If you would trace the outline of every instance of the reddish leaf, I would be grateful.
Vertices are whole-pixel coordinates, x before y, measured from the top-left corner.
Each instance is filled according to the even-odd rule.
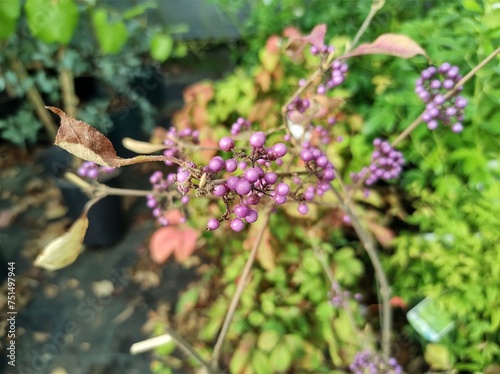
[[[151,239],[150,244],[150,253],[153,260],[154,261],[159,264],[163,264],[173,253],[177,261],[181,262],[187,259],[192,254],[196,247],[196,242],[199,235],[198,231],[189,227],[185,228],[181,228],[173,226],[167,226],[156,230]]]
[[[196,243],[200,232],[192,228],[188,227],[180,231],[182,231],[181,237],[181,241],[176,249],[174,254],[177,261],[181,262],[185,260],[193,253],[196,248]]]
[[[173,253],[179,242],[180,233],[178,229],[172,226],[166,226],[168,227],[163,227],[155,231],[150,241],[150,253],[153,261],[159,264],[163,264]]]
[[[286,49],[290,57],[294,61],[298,61],[301,57],[303,49],[306,43],[309,43],[315,46],[321,50],[324,45],[324,39],[327,29],[325,24],[320,24],[313,29],[309,35],[303,37],[299,36],[293,37],[290,40],[289,44]],[[288,34],[293,35],[294,33],[289,31]]]
[[[61,125],[56,135],[55,144],[56,145],[66,150],[72,154],[86,161],[92,161],[103,166],[114,167],[118,167],[131,164],[154,161],[164,161],[166,157],[160,156],[137,156],[132,158],[126,159],[118,157],[112,143],[102,134],[96,129],[81,121],[75,119],[68,115],[58,108],[54,107],[45,107],[61,117]]]
[[[380,36],[372,43],[366,43],[361,45],[351,52],[339,58],[343,59],[355,56],[374,54],[382,54],[405,58],[405,59],[413,57],[419,54],[428,57],[424,50],[414,41],[410,38],[404,35],[394,34],[384,34]]]
[[[275,54],[280,52],[280,46],[279,48],[281,38],[279,36],[275,35],[272,35],[267,39],[265,49],[271,53],[275,53]]]

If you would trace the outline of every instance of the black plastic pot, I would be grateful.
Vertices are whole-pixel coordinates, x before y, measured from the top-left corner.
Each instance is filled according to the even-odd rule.
[[[124,106],[123,108],[114,111],[110,113],[110,118],[113,123],[113,129],[109,132],[107,136],[112,143],[118,156],[126,158],[137,156],[137,154],[125,148],[122,143],[123,138],[127,137],[138,140],[145,140],[145,135],[142,129],[142,119],[140,109],[134,106]]]
[[[89,247],[97,248],[110,246],[116,243],[122,236],[125,230],[125,223],[122,209],[120,196],[107,196],[95,204],[88,212],[89,224],[86,235],[84,239],[84,244]],[[39,163],[43,166],[47,175],[53,178],[55,182],[60,189],[68,210],[67,216],[73,220],[78,219],[81,215],[89,197],[76,186],[62,178],[64,172],[70,167],[72,160],[72,156],[64,150],[58,147],[53,147],[41,153],[38,159]],[[113,187],[119,187],[118,174],[111,174],[98,182]]]

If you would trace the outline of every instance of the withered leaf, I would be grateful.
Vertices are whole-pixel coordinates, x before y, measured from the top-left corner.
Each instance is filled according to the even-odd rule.
[[[89,209],[103,197],[97,197],[87,202],[80,218],[75,221],[67,232],[48,243],[34,261],[34,265],[52,271],[60,269],[70,265],[74,262],[82,250],[83,242],[89,223],[87,216]]]
[[[344,59],[355,56],[375,54],[382,54],[394,56],[407,59],[420,54],[428,58],[428,57],[424,50],[414,41],[410,38],[404,35],[388,33],[389,34],[383,34],[376,39],[373,43],[366,43],[359,46],[351,52],[339,58],[340,59]]]
[[[147,142],[140,141],[126,137],[122,141],[123,146],[128,149],[136,153],[141,154],[148,154],[156,152],[168,148],[167,146],[160,144],[154,144]]]
[[[132,164],[155,161],[165,161],[165,156],[145,156],[143,155],[125,159],[118,156],[112,144],[107,137],[91,126],[68,115],[60,109],[52,106],[45,107],[61,117],[61,125],[56,135],[55,144],[81,159],[94,162],[99,165],[111,167],[119,167]]]
[[[34,265],[51,271],[63,268],[73,263],[81,252],[83,240],[85,236],[88,226],[88,219],[85,214],[76,221],[73,224],[68,232],[50,242],[42,251],[35,260]]]

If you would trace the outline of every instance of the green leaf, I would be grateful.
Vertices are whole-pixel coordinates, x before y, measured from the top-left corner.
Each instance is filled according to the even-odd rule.
[[[121,51],[128,39],[128,32],[126,26],[123,21],[117,21],[112,23],[108,22],[108,13],[103,9],[97,9],[92,15],[92,22],[94,29],[101,51],[106,54],[116,54]]]
[[[177,303],[176,308],[176,313],[181,313],[181,314],[185,313],[193,308],[196,304],[197,303],[200,291],[200,288],[196,287],[193,287],[182,294],[182,295]]]
[[[428,344],[425,351],[424,355],[425,359],[430,366],[434,369],[441,370],[447,370],[451,368],[450,357],[450,353],[448,349],[444,346],[439,344]]]
[[[271,353],[270,358],[270,362],[274,372],[286,372],[291,365],[292,361],[292,356],[286,345],[284,341],[279,341]]]
[[[71,40],[77,25],[79,17],[78,9],[73,0],[60,0],[56,1],[50,0],[28,0],[25,5],[25,9],[29,27],[32,34],[44,42],[49,43],[59,43],[66,46]]]
[[[255,374],[267,374],[272,372],[272,370],[271,366],[269,362],[269,355],[268,355],[263,352],[258,350],[254,350],[252,356],[252,362],[251,366],[252,372],[255,372]]]
[[[170,35],[163,33],[155,34],[151,40],[150,51],[152,57],[156,60],[160,62],[166,61],[173,51],[173,47],[174,43],[173,39]]]
[[[230,364],[230,369],[231,373],[238,373],[242,372],[249,362],[251,357],[250,353],[253,351],[255,343],[255,336],[251,333],[246,333],[242,338],[238,346],[231,359]]]
[[[135,6],[123,12],[123,18],[126,20],[142,15],[149,9],[154,9],[157,7],[156,3],[152,2],[147,2]]]
[[[482,13],[483,12],[483,8],[481,6],[477,1],[473,0],[464,0],[463,3],[463,5],[466,10],[478,13]]]
[[[0,39],[5,39],[11,35],[15,31],[17,22],[21,12],[21,4],[20,0],[4,0],[0,2],[0,25],[2,25],[0,28]]]
[[[262,351],[269,352],[275,347],[280,338],[280,334],[275,330],[268,330],[263,332],[259,335],[259,337],[257,343],[257,347]]]

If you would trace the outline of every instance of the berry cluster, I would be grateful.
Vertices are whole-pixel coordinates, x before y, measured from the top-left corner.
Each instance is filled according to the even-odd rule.
[[[331,89],[332,88],[336,87],[343,83],[345,79],[345,77],[348,71],[348,65],[337,60],[332,63],[332,69],[331,78],[328,82],[327,80],[326,86]]]
[[[329,293],[330,304],[335,307],[339,308],[344,307],[351,297],[351,293],[348,291],[342,290],[340,286],[337,282],[333,282],[331,290]],[[354,298],[357,302],[362,300],[362,295],[358,293],[354,294]]]
[[[279,205],[284,204],[287,200],[290,190],[290,185],[278,181],[278,175],[274,172],[269,170],[273,162],[280,164],[281,158],[287,154],[287,146],[282,143],[277,143],[269,148],[265,148],[266,136],[263,132],[258,131],[251,135],[249,142],[252,151],[248,154],[240,151],[234,151],[234,141],[229,137],[222,138],[219,142],[219,146],[223,152],[233,152],[237,158],[247,160],[239,163],[235,158],[224,159],[220,156],[214,156],[202,170],[206,179],[203,186],[208,185],[209,192],[223,200],[227,209],[221,219],[211,218],[207,225],[207,230],[216,230],[224,220],[230,220],[231,229],[238,232],[244,229],[246,223],[253,223],[259,218],[256,210],[252,208],[258,204],[265,195],[271,198]],[[217,179],[219,173],[226,172],[231,174],[237,172],[240,168],[240,175],[232,175],[224,179]],[[234,204],[235,200],[240,200]]]
[[[396,178],[401,174],[404,161],[402,153],[396,150],[387,142],[377,138],[373,142],[375,149],[373,153],[370,166],[362,169],[359,173],[352,173],[351,177],[354,182],[366,178],[365,183],[368,187],[374,184],[380,179],[387,181]]]
[[[314,45],[313,44],[310,48],[310,51],[312,55],[324,54],[328,54],[334,52],[335,50],[334,46],[329,46],[325,45],[320,48]]]
[[[288,106],[288,111],[298,111],[299,113],[303,113],[310,107],[310,103],[309,99],[302,99],[298,97],[296,97]]]
[[[241,132],[249,130],[251,126],[251,122],[245,118],[239,117],[236,122],[232,124],[231,131],[231,135],[235,136],[241,133]]]
[[[89,161],[84,161],[81,165],[77,170],[77,174],[82,177],[86,177],[90,179],[97,179],[99,176],[112,173],[115,169],[115,168],[103,166],[100,166],[93,162]]]
[[[459,73],[459,68],[450,64],[446,62],[437,68],[432,66],[422,71],[420,78],[416,82],[415,92],[426,105],[426,109],[421,119],[426,123],[429,129],[433,130],[437,128],[439,119],[445,126],[451,126],[453,132],[458,133],[463,130],[463,111],[467,104],[467,100],[457,93],[463,89],[461,85],[450,97],[445,98],[446,94],[455,87],[462,77]]]
[[[176,130],[175,127],[171,127],[168,131],[165,139],[163,143],[169,148],[163,152],[164,156],[171,157],[177,157],[182,151],[179,142],[184,142],[190,144],[199,144],[199,131],[188,128],[183,129],[179,131]],[[170,166],[174,165],[174,162],[166,159],[165,164]]]
[[[189,196],[184,196],[180,197],[178,193],[176,193],[175,188],[176,176],[174,173],[170,173],[164,178],[162,171],[156,171],[151,175],[149,180],[153,188],[153,192],[146,196],[146,204],[152,211],[153,216],[154,216],[159,224],[166,227],[169,223],[165,215],[166,211],[173,208],[174,198],[183,205],[186,205],[189,201]],[[185,221],[185,217],[181,217],[181,221]]]
[[[397,362],[396,358],[390,358],[386,361],[379,355],[368,350],[363,350],[365,351],[358,352],[355,357],[352,364],[350,365],[350,369],[353,373],[358,374],[376,374],[380,373],[393,374],[403,374],[403,369]]]

